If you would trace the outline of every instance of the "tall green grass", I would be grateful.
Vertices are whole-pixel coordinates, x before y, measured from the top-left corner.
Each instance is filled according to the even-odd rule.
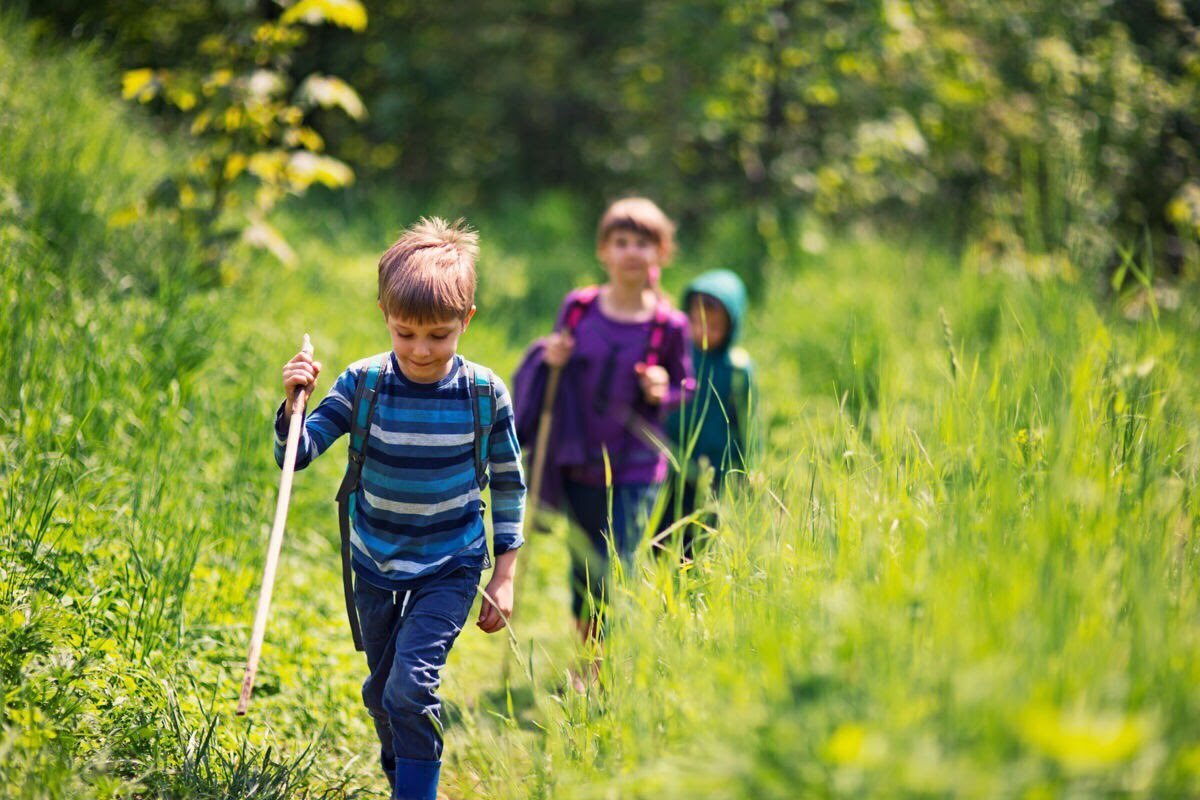
[[[567,617],[564,530],[529,541],[530,581],[516,620],[511,684],[500,681],[509,641],[465,631],[450,660],[444,693],[451,710],[445,783],[448,797],[505,797],[1085,796],[1188,796],[1200,789],[1197,675],[1198,433],[1196,333],[1200,323],[1193,287],[1178,311],[1131,323],[1065,274],[982,273],[929,242],[834,244],[797,275],[778,276],[747,324],[747,344],[759,363],[765,447],[750,474],[722,504],[720,532],[691,568],[644,553],[620,584],[601,684],[583,698],[565,690],[565,672],[578,657]],[[273,293],[281,317],[314,319],[328,367],[387,346],[372,311],[374,260],[389,240],[376,226],[327,214],[301,285]],[[508,375],[526,338],[502,335],[513,324],[529,334],[548,327],[554,301],[522,305],[524,319],[510,324],[485,293],[463,351]],[[507,265],[539,265],[538,253],[551,246],[500,212],[475,216],[484,236],[483,282]],[[336,454],[301,480],[296,506],[326,559],[334,559],[327,495],[343,465]],[[593,269],[588,225],[581,222],[561,257],[545,269],[559,280],[583,282]],[[358,727],[350,740],[370,752],[372,736]],[[417,210],[396,208],[393,229],[414,217]],[[285,356],[295,348],[293,331],[274,346]]]
[[[815,269],[776,287],[748,324],[748,346],[758,359],[770,431],[767,454],[722,508],[721,532],[691,568],[680,572],[672,560],[643,558],[623,583],[599,692],[544,703],[545,736],[488,755],[489,740],[472,735],[457,751],[460,766],[488,797],[633,797],[962,796],[1188,796],[1200,791],[1199,599],[1195,579],[1200,559],[1196,306],[1139,326],[1101,312],[1077,284],[970,272],[926,248],[861,245],[834,247]]]
[[[300,748],[281,757],[257,740],[217,723],[208,694],[190,677],[197,654],[223,636],[222,648],[242,647],[240,628],[197,636],[193,577],[198,563],[224,553],[238,561],[231,573],[253,572],[244,540],[219,541],[216,532],[249,529],[270,478],[252,469],[254,414],[235,392],[216,398],[199,381],[227,315],[228,296],[203,269],[195,243],[181,236],[171,221],[136,213],[139,202],[171,160],[188,156],[182,147],[161,140],[115,100],[115,74],[95,52],[62,52],[7,15],[0,17],[0,286],[5,310],[0,319],[0,553],[0,779],[10,797],[296,797],[309,792],[310,759]]]
[[[746,344],[758,362],[764,443],[750,473],[722,503],[719,532],[691,567],[643,552],[619,584],[600,684],[583,697],[564,690],[565,672],[579,656],[568,616],[565,526],[531,539],[522,558],[530,568],[511,639],[464,631],[444,676],[448,744],[444,786],[448,798],[1184,796],[1200,793],[1199,565],[1200,305],[1191,286],[1178,308],[1132,323],[1098,302],[1064,270],[984,273],[930,243],[859,241],[809,256],[803,269],[774,276],[748,321]],[[374,303],[375,260],[418,214],[463,214],[447,203],[313,196],[276,220],[296,246],[301,265],[291,271],[245,261],[234,285],[220,289],[170,222],[122,215],[182,151],[118,108],[97,55],[50,52],[6,19],[0,39],[0,287],[8,312],[0,316],[0,558],[0,778],[16,797],[382,797],[372,732],[358,694],[365,667],[344,630],[332,496],[345,461],[340,445],[298,477],[250,723],[232,718],[274,494],[269,421],[279,399],[279,368],[309,332],[326,367],[318,396],[350,361],[388,346]],[[569,286],[598,280],[590,211],[562,195],[467,214],[483,234],[479,310],[461,350],[508,378],[527,340],[547,329],[558,299]],[[667,274],[669,288],[731,246],[707,239]]]

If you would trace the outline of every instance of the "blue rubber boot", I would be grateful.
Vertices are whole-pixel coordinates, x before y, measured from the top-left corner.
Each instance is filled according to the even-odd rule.
[[[395,761],[395,779],[393,800],[436,800],[439,780],[441,762],[409,759],[397,757]]]

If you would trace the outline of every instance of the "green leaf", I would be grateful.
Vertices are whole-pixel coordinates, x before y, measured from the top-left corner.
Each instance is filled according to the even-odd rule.
[[[299,102],[310,107],[316,105],[325,108],[337,107],[342,109],[353,119],[357,120],[366,116],[366,109],[362,101],[353,88],[339,78],[317,74],[311,74],[302,82],[297,92],[297,98]]]
[[[354,181],[354,175],[349,166],[335,158],[319,155],[306,151],[296,151],[291,154],[288,163],[288,177],[294,188],[302,191],[313,183],[320,183],[330,188],[337,188],[348,185]]]
[[[158,83],[154,70],[146,67],[125,72],[122,78],[122,97],[127,100],[136,100],[143,103],[153,99],[158,89]]]
[[[292,24],[298,21],[311,25],[316,25],[325,22],[356,31],[365,30],[367,23],[367,15],[365,7],[356,0],[301,0],[293,6],[287,9],[281,17],[281,23]]]
[[[242,233],[242,241],[254,248],[267,251],[286,267],[294,267],[297,262],[297,256],[281,233],[275,228],[259,218]]]

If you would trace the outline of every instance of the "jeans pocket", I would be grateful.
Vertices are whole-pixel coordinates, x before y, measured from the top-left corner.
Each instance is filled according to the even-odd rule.
[[[457,594],[456,602],[452,611],[454,621],[461,626],[465,625],[476,595],[481,573],[479,569],[463,570],[461,574],[456,575],[454,584]]]
[[[477,570],[468,570],[466,575],[463,576],[461,584],[462,601],[461,612],[458,618],[464,625],[476,596],[481,576],[481,571]]]

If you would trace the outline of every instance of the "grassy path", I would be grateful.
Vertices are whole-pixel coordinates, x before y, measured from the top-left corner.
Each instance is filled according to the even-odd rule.
[[[1057,797],[1200,796],[1200,296],[1184,285],[1173,308],[1154,309],[1146,293],[1096,301],[1087,266],[1036,258],[996,263],[946,257],[940,248],[865,240],[839,242],[772,277],[748,324],[748,346],[760,364],[761,418],[769,445],[742,492],[730,500],[707,556],[685,572],[668,560],[639,559],[616,595],[617,623],[604,662],[605,691],[582,697],[555,693],[572,651],[567,619],[563,532],[532,541],[532,573],[517,630],[535,678],[500,685],[505,640],[466,630],[444,675],[449,714],[446,797],[529,798]],[[269,446],[281,364],[309,331],[331,378],[352,359],[387,347],[372,298],[374,259],[417,213],[455,213],[384,197],[346,212],[324,197],[291,208],[280,218],[302,260],[294,271],[250,259],[242,276],[215,274],[167,220],[125,214],[180,153],[115,102],[93,55],[49,53],[0,18],[0,356],[0,781],[9,796],[40,798],[327,798],[380,796],[371,735],[358,695],[363,659],[351,649],[341,606],[333,496],[343,465],[343,444],[299,476],[251,718],[232,718],[278,477]],[[542,329],[563,289],[594,275],[588,210],[559,195],[473,218],[484,236],[479,315],[462,349],[507,377],[523,344]]]

